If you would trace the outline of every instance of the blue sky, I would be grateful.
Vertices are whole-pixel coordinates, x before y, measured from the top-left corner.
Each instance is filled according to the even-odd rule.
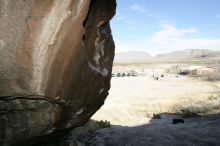
[[[220,50],[220,0],[117,0],[117,12],[115,16],[111,22],[112,31],[116,46],[116,52],[120,52],[124,51],[135,50],[145,51],[155,55],[159,53],[163,53],[180,50],[187,49],[213,49]]]

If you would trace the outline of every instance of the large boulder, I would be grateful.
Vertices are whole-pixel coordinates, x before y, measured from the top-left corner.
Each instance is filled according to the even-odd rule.
[[[39,137],[79,126],[83,124],[100,108],[108,94],[110,83],[113,59],[114,57],[114,44],[111,33],[109,21],[115,13],[116,1],[114,0],[17,0],[1,0],[0,3],[0,145],[21,145],[21,143],[28,145]]]

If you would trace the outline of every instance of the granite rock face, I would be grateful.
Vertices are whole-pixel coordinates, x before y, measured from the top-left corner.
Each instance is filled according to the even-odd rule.
[[[70,129],[83,124],[100,108],[108,94],[110,83],[113,59],[114,57],[114,44],[111,33],[109,22],[115,13],[116,1],[114,0],[17,0],[0,0],[0,145],[18,145],[22,143],[25,145],[30,145],[40,136],[56,133],[63,130]]]

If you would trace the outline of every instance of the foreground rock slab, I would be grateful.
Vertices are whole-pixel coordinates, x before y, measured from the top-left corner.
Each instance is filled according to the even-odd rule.
[[[83,124],[100,108],[108,94],[110,83],[113,59],[114,57],[114,44],[111,33],[109,22],[115,13],[116,1],[114,0],[33,0],[23,1],[25,0],[1,0],[0,3],[0,145],[31,145],[36,143],[42,136],[73,128]]]

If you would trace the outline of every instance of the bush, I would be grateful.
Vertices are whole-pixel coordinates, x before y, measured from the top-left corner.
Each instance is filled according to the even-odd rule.
[[[201,116],[199,114],[195,112],[190,110],[191,109],[182,109],[181,112],[181,117],[186,118],[197,117]]]
[[[153,117],[151,118],[156,119],[161,119],[161,115],[156,113],[153,113]]]
[[[97,124],[102,128],[107,128],[111,127],[110,121],[104,120],[106,121],[100,120],[102,121],[97,121]]]

